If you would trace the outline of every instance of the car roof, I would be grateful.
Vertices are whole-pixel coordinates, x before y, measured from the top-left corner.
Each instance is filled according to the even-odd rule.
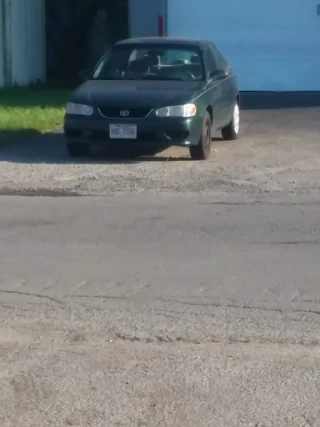
[[[117,42],[116,45],[137,44],[153,44],[158,45],[156,44],[164,45],[162,44],[171,45],[169,44],[176,45],[186,45],[190,46],[191,45],[199,47],[203,47],[209,43],[209,41],[193,38],[171,37],[141,37],[137,38],[131,38]]]

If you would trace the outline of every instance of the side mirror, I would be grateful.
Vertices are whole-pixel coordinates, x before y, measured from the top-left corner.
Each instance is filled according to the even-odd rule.
[[[211,79],[220,80],[224,79],[224,78],[228,77],[228,71],[226,70],[216,70],[209,73]]]

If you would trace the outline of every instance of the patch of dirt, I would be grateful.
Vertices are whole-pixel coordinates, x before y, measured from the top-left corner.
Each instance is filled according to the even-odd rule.
[[[6,427],[88,426],[92,427],[141,426],[181,427],[208,426],[222,427],[257,426],[289,427],[318,426],[320,393],[318,381],[320,370],[320,348],[306,348],[299,346],[264,344],[217,344],[153,343],[129,342],[120,339],[114,341],[84,333],[80,327],[71,323],[62,330],[45,335],[35,322],[31,325],[27,322],[24,327],[14,328],[4,325],[0,330],[0,425]]]

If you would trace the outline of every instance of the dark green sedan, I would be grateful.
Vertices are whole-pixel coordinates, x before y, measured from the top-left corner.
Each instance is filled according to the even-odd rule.
[[[91,144],[113,145],[125,149],[129,146],[139,145],[160,147],[179,146],[189,147],[191,159],[206,160],[210,155],[213,130],[220,130],[224,139],[231,140],[238,138],[240,118],[240,102],[238,85],[234,72],[222,54],[212,42],[198,40],[157,37],[124,40],[116,44],[105,53],[92,73],[87,75],[87,79],[72,95],[67,105],[64,127],[68,150],[71,156],[87,156]]]

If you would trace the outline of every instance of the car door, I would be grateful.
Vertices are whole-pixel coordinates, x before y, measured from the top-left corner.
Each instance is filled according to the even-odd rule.
[[[214,116],[213,125],[213,129],[218,129],[222,126],[225,114],[224,109],[224,99],[223,90],[221,82],[218,78],[216,73],[218,69],[218,65],[215,59],[211,50],[208,46],[204,51],[205,66],[206,68],[208,83],[209,86],[207,90],[210,90],[210,99],[213,110],[213,118]]]
[[[226,60],[223,55],[216,46],[212,43],[210,43],[209,46],[211,52],[215,59],[217,66],[217,74],[219,77],[221,83],[222,101],[221,99],[222,107],[222,119],[221,117],[222,126],[228,125],[232,117],[234,106],[235,99],[231,81],[231,79],[233,72],[230,66]]]

